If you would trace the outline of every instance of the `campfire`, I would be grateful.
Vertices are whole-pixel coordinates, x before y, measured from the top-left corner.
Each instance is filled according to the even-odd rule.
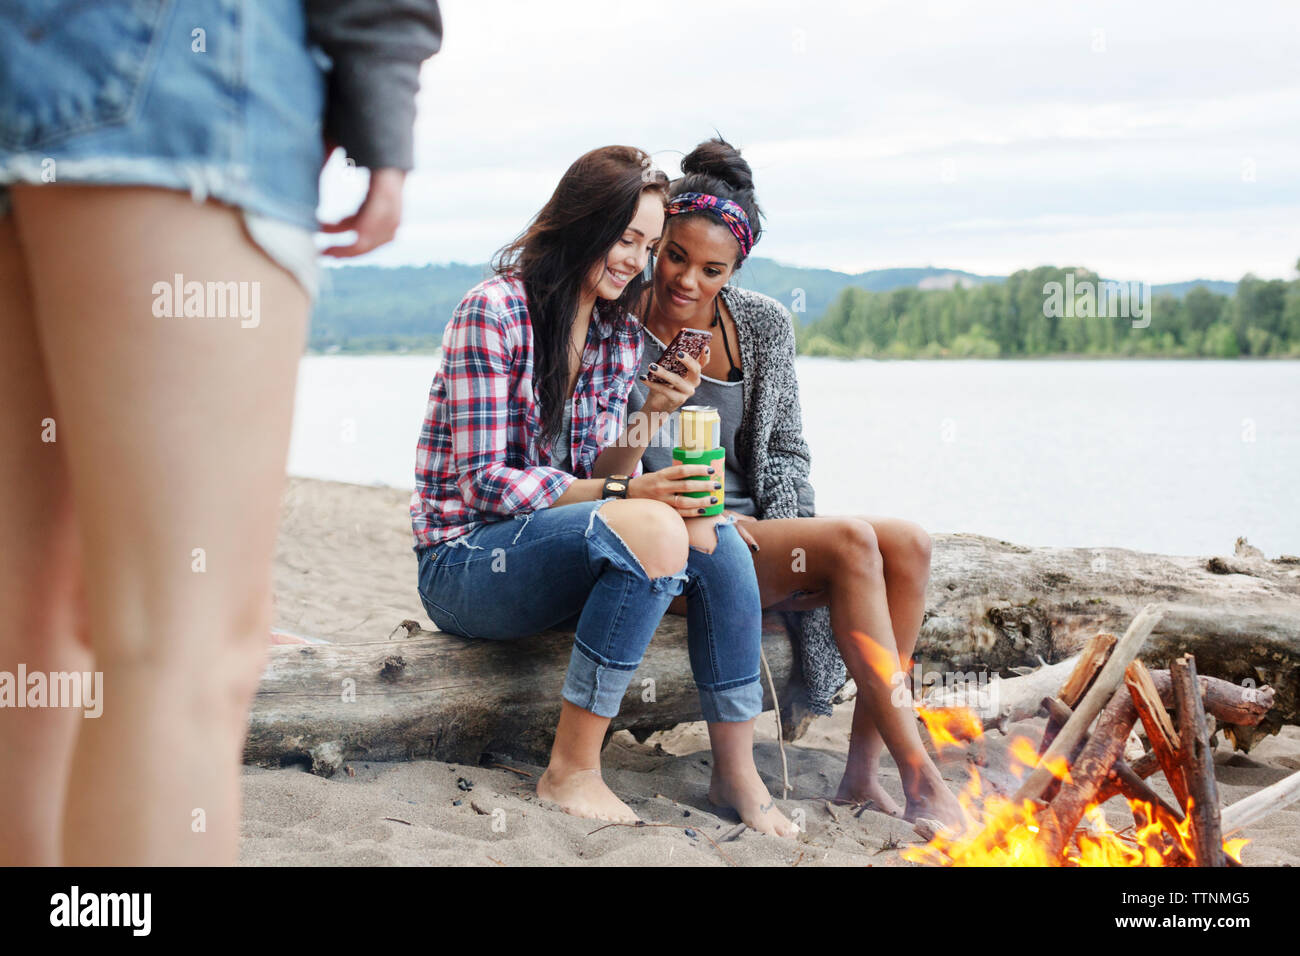
[[[1136,657],[1163,614],[1159,605],[1147,605],[1120,639],[1103,632],[1089,641],[1059,693],[1041,700],[1048,719],[1041,742],[1015,738],[1010,748],[1019,787],[1013,794],[999,793],[985,783],[976,766],[961,800],[974,825],[962,833],[940,832],[923,824],[917,828],[929,843],[902,852],[911,862],[952,866],[1239,866],[1245,839],[1223,837],[1300,797],[1300,773],[1221,810],[1213,768],[1211,738],[1218,720],[1229,734],[1234,727],[1258,725],[1273,704],[1273,688],[1252,688],[1197,674],[1194,657],[1187,654],[1171,662],[1168,670],[1150,670]],[[918,710],[936,747],[965,747],[982,736],[985,724],[971,709],[922,707]],[[1133,822],[1116,830],[1108,824],[1101,805],[1117,795],[1126,798]],[[1171,803],[1146,783],[1157,772],[1163,773],[1175,798]],[[1140,721],[1151,749],[1143,752],[1134,730]]]

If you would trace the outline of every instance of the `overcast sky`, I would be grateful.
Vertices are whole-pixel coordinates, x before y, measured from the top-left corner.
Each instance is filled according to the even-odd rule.
[[[416,129],[416,170],[408,180],[403,226],[392,246],[357,263],[480,262],[519,232],[575,157],[593,147],[620,142],[646,148],[672,177],[684,152],[719,129],[751,162],[768,228],[755,253],[792,264],[848,270],[931,265],[999,275],[1042,264],[1087,266],[1111,277],[1163,282],[1192,278],[1289,277],[1300,254],[1300,0],[1222,3],[1151,0],[1116,2],[890,2],[659,0],[652,4],[557,0],[443,0],[444,50],[424,65]],[[336,160],[325,173],[322,216],[331,217],[355,205],[364,182]]]

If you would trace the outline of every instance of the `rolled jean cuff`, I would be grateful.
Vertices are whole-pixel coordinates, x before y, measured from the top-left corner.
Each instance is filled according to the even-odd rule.
[[[709,723],[726,722],[742,722],[757,717],[763,710],[763,690],[759,676],[755,674],[753,678],[742,683],[732,682],[719,688],[698,687],[700,701],[704,720]]]
[[[603,657],[575,640],[562,692],[563,699],[599,716],[609,718],[616,716],[639,662],[619,662]]]

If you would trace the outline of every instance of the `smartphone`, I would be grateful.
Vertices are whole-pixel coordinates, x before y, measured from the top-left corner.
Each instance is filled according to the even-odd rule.
[[[706,330],[687,328],[678,331],[672,340],[657,360],[659,367],[680,376],[685,375],[687,371],[686,366],[677,356],[677,351],[682,351],[698,361],[704,349],[711,341],[712,333]],[[661,382],[666,381],[652,371],[647,374],[651,381]]]

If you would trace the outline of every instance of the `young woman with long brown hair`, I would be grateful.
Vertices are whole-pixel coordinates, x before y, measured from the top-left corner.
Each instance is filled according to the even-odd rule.
[[[600,751],[610,723],[660,619],[675,596],[684,597],[691,659],[715,753],[714,796],[757,829],[789,835],[793,828],[775,808],[753,764],[753,725],[763,705],[758,663],[761,617],[757,586],[746,546],[730,521],[695,548],[687,526],[700,516],[700,502],[682,495],[701,486],[687,477],[709,473],[708,466],[675,466],[652,475],[640,474],[635,454],[614,442],[641,356],[641,324],[628,310],[642,288],[641,274],[662,231],[667,181],[641,150],[617,146],[594,150],[575,161],[525,233],[498,256],[495,275],[466,294],[445,332],[441,367],[434,379],[418,448],[412,511],[421,598],[432,620],[444,631],[481,639],[514,640],[576,619],[576,631],[550,763],[538,784],[538,795],[577,815],[621,822],[637,817],[600,779]],[[669,413],[689,397],[700,367],[692,361],[686,377],[673,376],[646,397],[650,409]]]

